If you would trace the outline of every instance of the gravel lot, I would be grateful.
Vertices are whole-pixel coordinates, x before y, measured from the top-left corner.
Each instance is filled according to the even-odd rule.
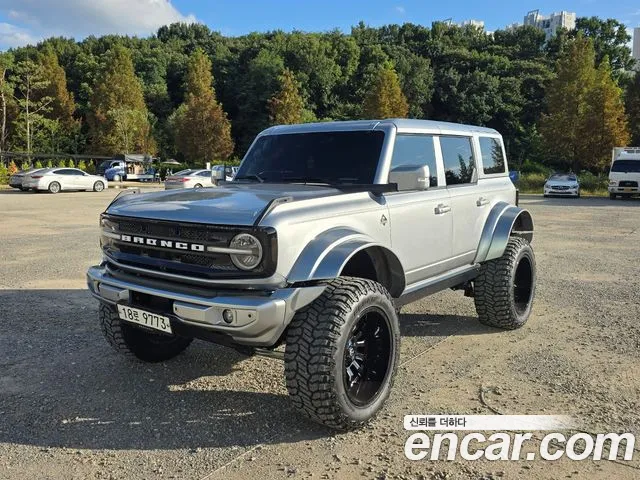
[[[640,478],[640,452],[634,461],[623,464],[606,461],[410,462],[404,458],[403,445],[408,436],[402,426],[403,415],[411,413],[490,414],[487,404],[507,414],[567,414],[575,416],[589,432],[630,431],[640,437],[640,330],[640,200],[522,198],[522,204],[531,210],[537,225],[534,243],[538,264],[538,287],[533,316],[523,329],[507,333],[479,325],[471,300],[449,290],[402,309],[402,366],[387,408],[369,427],[357,432],[337,435],[298,416],[287,402],[280,361],[247,357],[200,341],[171,363],[150,365],[128,362],[110,350],[97,326],[97,304],[85,290],[85,268],[99,261],[97,216],[118,192],[42,194],[0,191],[0,327],[0,478],[21,479],[48,478],[151,478],[479,478]],[[478,394],[484,388],[485,405]]]

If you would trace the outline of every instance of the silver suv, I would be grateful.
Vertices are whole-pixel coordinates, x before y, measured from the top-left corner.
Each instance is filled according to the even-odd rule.
[[[509,178],[502,137],[493,129],[438,122],[402,119],[277,126],[264,131],[256,137],[232,182],[221,182],[219,188],[117,196],[101,217],[103,263],[88,270],[88,285],[93,295],[100,300],[99,321],[107,340],[118,352],[149,362],[164,361],[181,353],[195,337],[231,347],[243,352],[281,358],[285,361],[286,385],[296,407],[313,419],[330,427],[345,429],[362,425],[378,412],[389,395],[399,360],[399,311],[401,306],[446,288],[458,289],[473,297],[480,322],[497,328],[516,329],[528,320],[534,296],[536,269],[532,248],[533,223],[529,212],[517,206],[517,194]]]

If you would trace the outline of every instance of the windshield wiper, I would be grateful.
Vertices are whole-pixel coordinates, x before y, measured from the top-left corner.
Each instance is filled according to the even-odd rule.
[[[283,182],[302,183],[308,183],[328,185],[333,184],[328,179],[316,177],[283,177],[282,180]]]
[[[234,177],[234,180],[252,180],[257,181],[263,184],[265,180],[263,178],[256,174],[247,174],[249,175],[238,176]]]

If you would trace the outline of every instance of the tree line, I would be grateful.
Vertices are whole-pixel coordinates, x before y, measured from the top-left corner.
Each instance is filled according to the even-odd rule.
[[[594,18],[578,18],[576,31],[561,30],[548,42],[543,32],[529,25],[488,35],[476,27],[434,23],[429,27],[407,23],[373,28],[360,23],[347,34],[337,31],[318,33],[272,31],[228,38],[200,24],[175,24],[163,27],[150,38],[115,36],[89,37],[79,42],[65,38],[49,38],[41,43],[0,53],[0,151],[110,155],[118,153],[149,153],[195,165],[242,156],[257,133],[272,124],[368,118],[410,117],[467,123],[495,128],[503,134],[512,165],[525,167],[532,162],[562,168],[599,170],[607,164],[612,146],[640,143],[640,73],[631,74],[633,63],[627,44],[630,38],[622,23]]]

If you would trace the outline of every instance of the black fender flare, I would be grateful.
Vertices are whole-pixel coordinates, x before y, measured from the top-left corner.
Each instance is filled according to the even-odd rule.
[[[533,232],[534,228],[532,216],[527,210],[504,202],[500,202],[493,206],[485,223],[481,236],[474,263],[479,263],[501,257],[505,250],[508,242],[511,235],[520,236],[530,242],[533,240]]]
[[[338,227],[326,231],[317,236],[305,246],[286,278],[292,284],[333,279],[339,277],[345,266],[354,255],[366,249],[375,248],[382,252],[387,263],[392,286],[390,292],[395,298],[401,294],[405,286],[404,270],[397,256],[388,248],[365,234],[348,227]]]

